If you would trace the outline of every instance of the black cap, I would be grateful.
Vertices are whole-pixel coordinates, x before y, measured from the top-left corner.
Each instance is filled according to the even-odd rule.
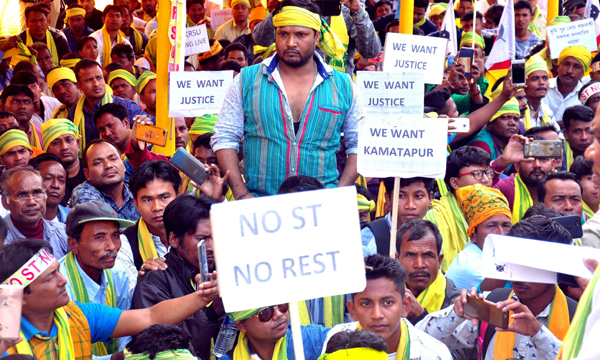
[[[118,218],[117,213],[106,203],[99,201],[92,201],[76,205],[68,214],[66,221],[66,234],[71,237],[75,234],[79,225],[89,222],[96,221],[114,221],[118,223],[119,228],[124,228],[129,227],[135,224],[134,222],[127,220]]]

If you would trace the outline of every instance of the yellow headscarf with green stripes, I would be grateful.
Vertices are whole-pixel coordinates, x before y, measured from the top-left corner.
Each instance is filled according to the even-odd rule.
[[[491,118],[490,123],[492,122],[503,115],[508,114],[516,114],[520,116],[520,111],[519,104],[517,99],[513,97],[503,105],[497,113]]]
[[[197,360],[197,357],[191,354],[189,350],[185,349],[179,349],[177,350],[169,350],[157,353],[153,359],[156,360],[167,360],[174,359],[193,360]],[[149,353],[133,354],[126,349],[124,350],[125,360],[150,360]]]
[[[68,59],[60,60],[60,64],[63,68],[64,67],[72,69],[82,60],[78,58],[73,58],[75,59]]]
[[[0,138],[0,156],[4,155],[8,151],[12,148],[18,146],[22,146],[30,150],[33,150],[30,144],[26,133],[21,130],[17,129],[11,129],[4,133]]]
[[[148,84],[151,80],[155,80],[157,78],[156,74],[150,71],[144,71],[137,80],[137,81],[135,85],[137,93],[141,95],[144,89]]]
[[[250,360],[250,355],[248,348],[247,337],[245,333],[239,332],[238,342],[234,350],[233,360]],[[272,360],[287,360],[287,334],[277,340],[273,354]],[[234,322],[240,321],[248,319],[260,311],[262,308],[249,309],[251,310],[228,313],[228,317]]]
[[[110,85],[113,80],[118,79],[122,79],[124,80],[131,85],[131,86],[136,87],[136,79],[134,75],[128,71],[124,69],[118,69],[111,72],[107,79],[108,84]]]
[[[438,16],[443,12],[447,10],[448,6],[448,4],[446,3],[440,3],[436,4],[433,4],[430,9],[429,18],[431,19],[432,16]]]
[[[539,55],[533,55],[526,63],[526,75],[528,76],[532,73],[536,71],[545,71],[548,75],[548,70],[547,66],[546,61],[542,59]]]
[[[549,26],[557,25],[559,24],[570,23],[571,21],[571,19],[567,16],[555,16],[548,25]]]
[[[369,200],[364,196],[361,194],[357,194],[358,209],[361,210],[367,210],[371,212],[375,210],[375,202],[371,200]]]
[[[591,63],[592,57],[591,52],[584,46],[579,45],[577,46],[570,46],[562,50],[559,56],[558,61],[559,66],[565,58],[569,57],[573,57],[581,63],[583,67],[585,72],[587,71]]]
[[[197,117],[196,117],[189,131],[189,135],[201,135],[205,133],[213,132],[213,129],[218,119],[218,114],[209,114]]]
[[[80,136],[78,130],[78,129],[73,122],[67,119],[52,119],[45,122],[41,125],[42,141],[44,145],[44,151],[47,151],[49,146],[53,140],[60,136],[67,134],[72,134],[77,140]]]
[[[472,44],[473,40],[473,32],[471,31],[469,32],[463,33],[460,44],[460,47],[464,47],[465,44]],[[474,34],[475,38],[475,44],[480,46],[482,48],[480,49],[485,49],[485,44],[484,40],[481,36],[476,33]]]

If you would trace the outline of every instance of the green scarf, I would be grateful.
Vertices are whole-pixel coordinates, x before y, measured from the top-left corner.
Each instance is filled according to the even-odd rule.
[[[512,216],[512,224],[519,222],[523,217],[525,213],[529,208],[533,206],[533,201],[526,186],[520,177],[517,173],[514,179],[515,183],[515,190],[513,203]]]

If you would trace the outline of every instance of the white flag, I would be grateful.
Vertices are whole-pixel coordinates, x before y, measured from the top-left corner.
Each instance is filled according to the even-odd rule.
[[[446,53],[450,53],[450,55],[457,55],[457,48],[459,43],[457,39],[457,34],[455,18],[454,13],[454,8],[453,1],[449,0],[448,6],[445,14],[441,31],[441,37],[449,40],[448,43]]]
[[[504,9],[497,31],[497,36],[492,49],[485,64],[486,69],[490,69],[494,65],[509,60],[514,59],[515,55],[515,43],[516,41],[515,32],[514,9],[513,0],[508,0]]]
[[[584,15],[585,19],[593,19],[594,21],[597,43],[600,38],[600,18],[599,14],[600,4],[599,0],[587,0]]]

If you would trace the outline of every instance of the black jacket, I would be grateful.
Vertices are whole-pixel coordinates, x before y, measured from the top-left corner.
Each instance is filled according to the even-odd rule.
[[[139,278],[133,296],[131,309],[140,309],[150,307],[162,301],[184,296],[194,292],[191,281],[197,273],[177,253],[172,247],[166,258],[167,270],[147,272],[143,277]],[[191,337],[196,356],[204,360],[210,360],[211,338],[216,340],[219,330],[221,321],[220,316],[209,306],[199,311],[184,321],[180,325]]]

